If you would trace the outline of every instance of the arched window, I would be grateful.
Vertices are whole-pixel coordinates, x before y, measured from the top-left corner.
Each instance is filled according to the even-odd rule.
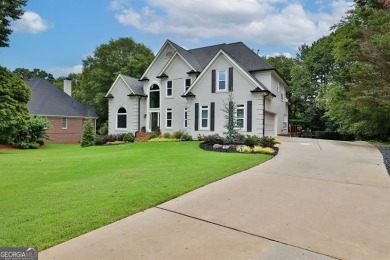
[[[150,108],[160,108],[160,88],[155,84],[151,86],[149,93],[149,98]]]
[[[127,128],[127,112],[125,108],[122,107],[118,109],[117,114],[117,128],[119,129],[123,129]]]

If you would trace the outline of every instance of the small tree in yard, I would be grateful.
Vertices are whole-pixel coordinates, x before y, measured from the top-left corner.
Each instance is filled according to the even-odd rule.
[[[225,112],[225,117],[226,121],[224,127],[227,131],[223,133],[224,135],[225,143],[232,144],[237,142],[239,133],[238,132],[236,128],[237,124],[236,115],[237,104],[235,103],[234,98],[232,93],[230,93],[228,98],[227,103],[224,102],[222,111]]]
[[[91,119],[89,117],[85,123],[83,129],[83,133],[81,143],[81,147],[85,147],[92,146],[95,144],[95,139],[94,124],[93,124]]]

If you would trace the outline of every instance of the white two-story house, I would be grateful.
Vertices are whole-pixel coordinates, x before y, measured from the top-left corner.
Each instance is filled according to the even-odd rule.
[[[236,114],[238,131],[246,135],[275,136],[280,133],[287,132],[288,116],[288,103],[286,97],[286,84],[279,72],[241,42],[229,44],[223,44],[187,50],[168,40],[167,40],[141,78],[137,79],[123,75],[119,75],[104,98],[109,98],[109,134],[143,131],[150,132],[159,131],[163,133],[179,131],[186,131],[195,138],[199,135],[223,134],[225,121],[224,103],[228,103],[229,93],[232,93],[234,101],[237,105]]]

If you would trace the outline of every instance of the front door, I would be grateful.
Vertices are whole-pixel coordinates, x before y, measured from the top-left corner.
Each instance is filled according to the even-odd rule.
[[[159,125],[159,112],[151,112],[151,131],[154,132],[158,131],[160,126]]]

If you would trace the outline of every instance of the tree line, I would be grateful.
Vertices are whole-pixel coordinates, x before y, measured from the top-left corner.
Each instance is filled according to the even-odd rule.
[[[386,0],[379,1],[369,0],[355,0],[355,5],[340,22],[332,27],[330,35],[321,38],[309,45],[305,44],[299,47],[298,55],[294,59],[281,56],[266,58],[269,63],[278,68],[288,83],[287,94],[290,104],[290,123],[302,125],[315,130],[331,129],[347,134],[351,134],[360,139],[376,139],[389,140],[390,136],[390,10],[390,1]]]

